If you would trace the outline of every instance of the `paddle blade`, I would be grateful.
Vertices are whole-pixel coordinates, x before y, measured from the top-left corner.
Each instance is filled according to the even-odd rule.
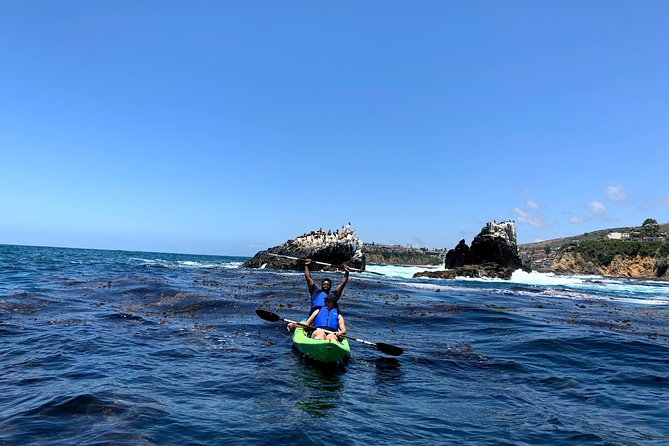
[[[272,322],[276,322],[281,320],[281,318],[277,314],[267,311],[260,309],[256,309],[256,313],[261,319]]]
[[[396,356],[400,356],[404,351],[402,348],[392,345],[384,343],[376,343],[376,347],[382,352],[391,355]]]

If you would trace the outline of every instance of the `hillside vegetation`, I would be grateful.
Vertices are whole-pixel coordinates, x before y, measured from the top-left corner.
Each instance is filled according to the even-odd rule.
[[[561,248],[560,252],[571,252],[580,254],[585,260],[590,261],[603,266],[609,266],[617,255],[632,257],[640,256],[657,258],[669,256],[669,242],[655,242],[633,241],[611,240],[576,240],[568,243]]]
[[[413,248],[396,245],[387,245],[371,243],[364,243],[362,249],[367,263],[398,265],[442,265],[444,261],[446,250],[419,248]]]
[[[629,233],[633,232],[638,233],[644,231],[647,235],[649,226],[642,225],[641,227],[625,227],[605,229],[582,234],[578,236],[568,237],[521,245],[518,247],[521,258],[526,265],[537,271],[552,271],[557,257],[563,258],[568,255],[578,255],[583,262],[604,268],[609,267],[616,258],[630,259],[640,258],[665,259],[669,256],[669,240],[660,241],[628,240],[612,240],[607,237],[611,232]],[[660,234],[669,232],[669,224],[656,224],[650,228],[652,234]],[[587,271],[572,271],[578,273]]]

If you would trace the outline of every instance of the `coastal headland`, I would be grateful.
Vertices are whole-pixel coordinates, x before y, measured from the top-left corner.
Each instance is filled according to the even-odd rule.
[[[658,224],[652,219],[648,219],[640,227],[622,227],[599,230],[577,236],[556,239],[520,245],[518,247],[519,254],[525,265],[535,271],[574,275],[599,275],[607,277],[653,280],[669,280],[669,276],[666,271],[669,263],[669,241],[666,236],[669,231],[669,224]]]
[[[667,238],[669,224],[659,225],[654,219],[647,219],[641,226],[605,229],[575,236],[518,245],[516,241],[516,226],[514,221],[497,222],[493,220],[487,223],[468,246],[464,239],[451,249],[363,243],[349,224],[333,231],[320,229],[303,234],[282,244],[257,253],[254,257],[245,263],[244,267],[299,270],[303,268],[302,259],[309,258],[321,262],[315,269],[336,269],[344,265],[364,271],[367,263],[406,266],[444,266],[445,270],[417,273],[417,277],[453,278],[457,276],[510,278],[513,271],[520,269],[527,271],[549,272],[561,275],[598,275],[606,277],[659,280],[668,280],[667,270],[669,265],[669,242]]]

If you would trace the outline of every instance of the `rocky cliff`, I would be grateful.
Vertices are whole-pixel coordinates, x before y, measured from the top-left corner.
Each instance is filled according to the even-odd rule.
[[[267,268],[285,270],[295,270],[302,271],[304,267],[303,259],[308,258],[320,262],[336,265],[346,265],[361,270],[365,270],[365,258],[362,251],[363,244],[349,224],[340,229],[326,232],[321,229],[304,234],[279,245],[257,253],[253,258],[246,262],[241,266],[252,268]],[[332,270],[329,266],[312,263],[311,270]]]
[[[666,260],[662,258],[657,259],[652,257],[637,255],[633,256],[621,255],[615,255],[609,264],[602,264],[586,258],[583,254],[575,252],[565,252],[558,255],[552,265],[552,271],[558,274],[582,274],[586,275],[590,274],[608,277],[619,277],[639,279],[653,279],[662,278],[666,273]]]
[[[515,222],[507,221],[499,223],[493,221],[488,223],[474,239],[469,247],[462,239],[457,246],[446,254],[445,266],[446,271],[416,273],[415,277],[426,277],[453,278],[457,276],[474,277],[492,277],[509,279],[515,270],[522,268],[522,263],[518,254]]]
[[[560,274],[594,274],[612,277],[625,277],[641,279],[668,279],[669,275],[665,273],[669,264],[669,239],[662,241],[645,240],[615,239],[609,236],[615,233],[624,234],[643,233],[643,227],[617,227],[599,230],[579,235],[525,244],[518,247],[519,253],[523,262],[534,270],[541,272],[554,272]],[[657,227],[660,234],[669,232],[669,224],[662,224]]]

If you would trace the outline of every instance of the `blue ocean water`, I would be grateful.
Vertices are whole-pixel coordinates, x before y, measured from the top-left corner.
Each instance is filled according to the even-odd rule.
[[[243,269],[241,258],[0,245],[0,445],[308,444],[333,445],[405,444],[614,445],[669,445],[669,425],[666,421],[669,391],[669,283],[516,273],[511,281],[411,279],[413,269],[373,265],[369,268],[384,274],[353,274],[340,302],[350,336],[404,347],[405,354],[391,358],[371,346],[351,341],[352,358],[344,367],[324,368],[305,360],[293,349],[285,324],[267,322],[255,316],[255,308],[264,308],[290,319],[305,317],[309,306],[303,273]],[[336,284],[342,275],[328,272]],[[314,272],[317,281],[326,274]]]

